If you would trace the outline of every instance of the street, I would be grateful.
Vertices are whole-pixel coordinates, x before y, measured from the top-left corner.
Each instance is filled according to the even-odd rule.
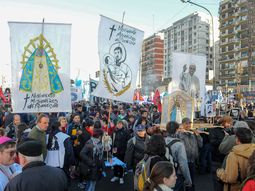
[[[112,173],[110,169],[107,169],[107,177],[103,178],[97,183],[96,187],[96,191],[132,191],[133,189],[133,177],[131,173],[125,175],[124,179],[125,183],[122,185],[121,185],[118,183],[113,183],[109,180],[112,178]],[[211,180],[211,176],[210,174],[206,174],[202,175],[196,174],[195,181],[195,185],[196,191],[204,191],[206,188],[206,191],[213,191]],[[71,188],[68,190],[73,191],[79,191],[82,190],[77,187],[77,183],[75,180],[72,184]]]

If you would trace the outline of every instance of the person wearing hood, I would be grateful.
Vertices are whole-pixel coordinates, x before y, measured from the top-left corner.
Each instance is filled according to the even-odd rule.
[[[229,154],[226,161],[226,165],[225,169],[221,168],[217,170],[217,177],[224,182],[224,191],[229,191],[227,190],[235,191],[239,191],[240,189],[242,180],[244,180],[247,176],[248,158],[251,156],[255,149],[255,144],[252,144],[252,133],[250,129],[244,128],[238,128],[236,132],[236,143],[237,145],[233,147],[232,151]]]
[[[236,136],[234,135],[230,135],[227,133],[226,132],[225,136],[220,145],[219,148],[220,153],[224,154],[225,155],[229,154],[234,146],[236,145]],[[237,129],[240,128],[245,128],[250,129],[248,125],[245,121],[236,121],[233,127],[233,131],[236,132]],[[255,143],[255,139],[253,135],[253,137],[252,142]]]

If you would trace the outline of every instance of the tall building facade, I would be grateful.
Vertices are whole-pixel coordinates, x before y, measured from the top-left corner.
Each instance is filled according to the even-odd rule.
[[[164,78],[171,78],[172,72],[172,67],[171,60],[172,52],[184,52],[196,54],[202,54],[207,56],[206,78],[207,82],[209,78],[209,70],[213,70],[213,65],[212,58],[210,58],[210,54],[212,55],[210,47],[210,28],[209,19],[204,14],[195,12],[195,13],[191,14],[176,22],[168,28],[164,30]]]
[[[141,70],[141,79],[142,93],[145,95],[149,95],[152,93],[150,92],[155,92],[155,89],[161,85],[163,73],[163,66],[164,48],[163,35],[162,33],[158,33],[151,36],[147,38],[143,41],[142,49]]]
[[[220,28],[219,57],[220,71],[219,76],[219,80],[220,84],[225,92],[226,93],[232,92],[233,93],[241,93],[251,91],[255,91],[255,23],[255,0],[223,0],[220,2],[219,15]]]

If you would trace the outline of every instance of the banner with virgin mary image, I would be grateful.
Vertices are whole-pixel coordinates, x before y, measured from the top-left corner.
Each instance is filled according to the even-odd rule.
[[[141,48],[143,40],[144,32],[130,26],[124,24],[103,16],[101,18],[99,29],[98,42],[100,62],[100,78],[99,83],[93,93],[94,96],[101,97],[118,101],[133,103],[133,95],[136,88],[137,75],[139,68],[139,64],[141,52]]]
[[[12,104],[14,113],[54,112],[67,112],[71,111],[70,73],[70,48],[71,24],[47,23],[9,22],[11,47],[12,79]]]

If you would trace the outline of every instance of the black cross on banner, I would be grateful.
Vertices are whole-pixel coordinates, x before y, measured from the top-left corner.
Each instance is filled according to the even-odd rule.
[[[112,35],[115,30],[116,32],[115,25],[111,26],[113,27],[110,27],[111,32],[110,35],[109,40],[111,40]]]

